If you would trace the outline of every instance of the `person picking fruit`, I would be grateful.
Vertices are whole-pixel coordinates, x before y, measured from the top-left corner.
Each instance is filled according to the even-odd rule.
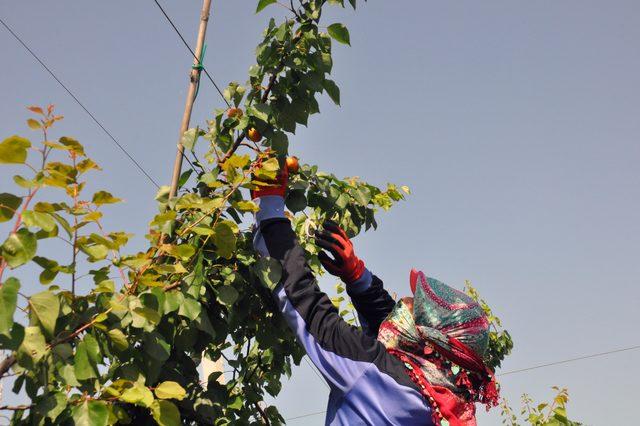
[[[276,301],[289,326],[331,388],[326,415],[326,425],[433,425],[466,426],[476,425],[475,403],[480,402],[490,406],[497,405],[498,393],[493,371],[484,360],[488,346],[489,323],[481,307],[466,295],[416,270],[410,272],[411,297],[402,298],[396,303],[383,286],[383,282],[369,270],[356,255],[350,238],[336,223],[328,221],[315,234],[316,244],[322,249],[319,258],[326,270],[344,281],[361,323],[361,328],[353,327],[343,320],[327,295],[319,288],[289,221],[284,214],[288,172],[285,166],[275,182],[252,191],[252,197],[260,208],[256,215],[254,246],[262,256],[269,256],[282,263],[282,281],[272,290]]]

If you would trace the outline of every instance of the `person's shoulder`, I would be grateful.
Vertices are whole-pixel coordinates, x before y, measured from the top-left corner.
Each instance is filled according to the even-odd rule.
[[[378,351],[378,355],[373,363],[379,373],[387,376],[399,385],[413,389],[419,392],[419,388],[411,379],[403,362],[394,356],[387,352],[383,344],[377,341],[376,343],[380,346],[382,350]]]

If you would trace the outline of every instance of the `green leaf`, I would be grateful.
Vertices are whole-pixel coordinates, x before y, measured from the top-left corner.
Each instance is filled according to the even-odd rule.
[[[348,30],[343,24],[339,23],[335,23],[327,27],[328,32],[331,37],[337,41],[344,44],[350,45],[350,38]]]
[[[286,205],[288,209],[295,213],[301,211],[305,209],[307,205],[307,200],[303,190],[293,190],[289,192],[289,193],[286,199]]]
[[[15,183],[23,188],[30,189],[28,188],[33,188],[38,183],[34,180],[29,180],[19,175],[14,175],[13,179]]]
[[[109,418],[109,411],[107,403],[103,401],[90,400],[86,400],[80,404],[72,407],[72,415],[75,425],[99,426],[107,426]]]
[[[90,245],[82,244],[79,248],[89,256],[89,261],[96,262],[94,261],[102,260],[106,258],[108,254],[108,247],[102,244]]]
[[[85,336],[85,339],[77,344],[74,359],[74,369],[75,377],[79,380],[86,380],[98,377],[97,367],[93,361],[93,355],[90,355],[91,351],[90,346],[93,344],[89,341],[87,341]]]
[[[272,110],[270,105],[262,103],[258,103],[247,108],[247,114],[267,123],[268,121],[268,116],[271,114]]]
[[[259,0],[255,13],[258,13],[268,6],[277,2],[277,0]]]
[[[351,189],[349,192],[354,198],[356,202],[362,206],[367,206],[371,199],[371,191],[365,187],[361,187],[357,189]]]
[[[13,324],[13,316],[16,308],[17,298],[17,294],[20,287],[20,283],[18,279],[11,277],[5,281],[0,289],[0,334],[9,337],[11,336],[11,331]]]
[[[243,398],[239,397],[241,396],[236,396],[234,399],[227,407],[231,409],[238,410],[243,407]]]
[[[159,426],[179,426],[182,424],[179,410],[175,405],[169,401],[161,400],[155,400],[151,405],[151,409],[154,420],[155,419]]]
[[[33,368],[34,365],[42,359],[46,352],[46,340],[39,327],[35,326],[25,327],[25,334],[22,343],[18,349],[17,356],[19,364],[26,368]]]
[[[192,151],[194,150],[195,144],[197,140],[200,135],[200,130],[196,128],[192,128],[185,131],[181,139],[181,143],[183,147]]]
[[[225,220],[215,224],[213,240],[216,247],[216,251],[221,257],[229,259],[231,258],[236,248],[236,244],[237,240],[236,233],[238,230],[237,226],[233,221]]]
[[[153,331],[144,335],[143,341],[144,347],[143,345],[144,352],[153,358],[159,361],[164,362],[169,358],[170,354],[170,345],[164,339],[161,334],[155,331]]]
[[[156,311],[150,308],[146,307],[136,307],[133,311],[134,321],[136,316],[142,317],[143,319],[141,326],[144,324],[145,320],[154,325],[159,323],[161,319],[160,314]],[[135,320],[134,325],[135,327]]]
[[[55,421],[59,414],[63,412],[67,406],[68,400],[66,394],[62,392],[54,392],[52,393],[44,394],[41,399],[32,410],[35,415],[42,418],[46,418]]]
[[[129,347],[129,343],[124,333],[119,329],[113,329],[109,330],[107,334],[110,339],[115,347],[116,348],[121,351],[125,350]]]
[[[97,205],[100,205],[116,203],[123,201],[119,198],[114,197],[111,193],[110,193],[106,191],[97,191],[93,196],[92,202]]]
[[[259,259],[254,268],[256,274],[262,283],[272,291],[279,283],[282,276],[282,266],[277,260],[270,257],[263,257]]]
[[[29,304],[31,308],[31,312],[36,316],[46,333],[50,336],[54,336],[56,323],[60,310],[60,302],[58,297],[50,291],[44,291],[31,296],[29,300]]]
[[[10,220],[15,214],[18,208],[22,202],[22,198],[10,193],[0,193],[0,222],[5,222]]]
[[[166,212],[158,214],[154,217],[154,219],[150,222],[150,226],[155,227],[162,233],[171,234],[172,232],[176,217],[176,212],[172,210]]]
[[[246,200],[241,200],[243,201],[239,201],[232,203],[233,207],[240,211],[245,212],[255,212],[259,211],[259,207],[258,206],[255,202]]]
[[[155,389],[155,393],[158,398],[163,399],[173,399],[182,400],[186,395],[186,391],[181,385],[174,381],[166,381],[159,384]]]
[[[121,400],[128,403],[139,405],[146,407],[150,407],[154,403],[154,398],[152,392],[146,387],[142,383],[136,382],[132,387],[125,390],[119,398]]]
[[[339,87],[335,84],[335,82],[329,79],[325,79],[322,84],[323,87],[326,91],[329,96],[336,105],[340,105],[340,91]]]
[[[275,132],[269,139],[272,149],[275,150],[277,154],[282,155],[286,155],[288,152],[288,138],[286,134],[282,132]]]
[[[60,374],[62,378],[63,378],[67,385],[74,386],[81,386],[81,383],[77,379],[75,375],[75,371],[74,366],[70,364],[67,364],[62,366],[60,370]]]
[[[30,118],[27,121],[28,126],[33,130],[37,130],[42,128],[42,126],[40,122],[34,119]]]
[[[0,164],[22,164],[26,161],[27,155],[27,150],[32,144],[26,139],[16,135],[14,135],[0,142]]]
[[[35,256],[37,248],[37,239],[35,235],[25,228],[22,228],[9,236],[2,246],[2,255],[11,268],[15,268],[26,263]]]
[[[166,314],[178,310],[184,301],[184,296],[181,292],[175,291],[165,292],[165,297],[163,305],[163,309]]]
[[[78,163],[76,167],[81,174],[93,169],[100,170],[102,169],[92,160],[88,158]]]
[[[271,158],[262,163],[261,167],[254,172],[255,177],[259,180],[264,181],[272,181],[276,179],[277,173],[280,169],[280,167],[277,158]]]
[[[195,254],[196,250],[194,246],[188,244],[184,244],[176,245],[164,244],[166,245],[162,245],[162,250],[166,252],[170,255],[174,257],[178,258],[182,260],[188,260]]]
[[[335,202],[335,206],[339,209],[342,210],[346,208],[349,203],[350,199],[350,198],[346,193],[342,193]]]
[[[50,214],[46,213],[39,212],[27,210],[23,212],[22,217],[25,224],[29,227],[39,227],[43,230],[47,232],[51,232],[56,225],[54,219]]]
[[[69,151],[78,155],[86,156],[83,146],[76,140],[72,138],[64,136],[59,139],[59,142]]]
[[[179,315],[186,317],[193,321],[200,316],[202,306],[197,300],[190,298],[185,298],[179,308]]]
[[[223,304],[230,306],[237,300],[239,295],[237,290],[230,286],[223,286],[218,289],[218,297]]]

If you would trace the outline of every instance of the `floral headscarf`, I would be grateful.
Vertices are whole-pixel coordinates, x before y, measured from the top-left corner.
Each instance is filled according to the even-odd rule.
[[[467,295],[437,280],[427,277],[421,272],[412,269],[410,283],[414,296],[401,299],[380,327],[378,338],[385,346],[387,351],[404,362],[413,381],[419,386],[432,408],[435,425],[466,426],[476,426],[474,402],[481,402],[489,407],[497,405],[498,392],[493,373],[486,365],[484,358],[488,347],[489,323],[481,307]]]

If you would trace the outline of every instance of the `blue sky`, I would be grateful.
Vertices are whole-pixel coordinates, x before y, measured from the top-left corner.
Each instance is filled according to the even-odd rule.
[[[640,143],[640,3],[633,1],[467,1],[446,2],[420,1],[386,2],[371,0],[354,11],[335,9],[323,17],[326,23],[343,22],[351,31],[352,47],[335,46],[333,74],[342,91],[342,107],[336,107],[326,98],[320,102],[321,113],[292,139],[291,153],[338,175],[355,175],[379,185],[389,181],[410,186],[414,194],[381,218],[379,230],[355,239],[357,252],[390,289],[401,295],[408,293],[408,272],[412,266],[457,287],[469,278],[497,312],[514,337],[516,348],[504,365],[504,371],[640,344],[638,329],[640,226]],[[169,182],[191,59],[152,1],[54,2],[37,1],[0,3],[0,16],[24,39],[157,180]],[[141,247],[146,224],[155,211],[154,189],[90,119],[1,27],[0,126],[3,135],[27,134],[25,105],[53,103],[65,117],[56,134],[76,136],[104,169],[97,184],[126,199],[126,204],[113,208],[107,226],[138,234],[131,248]],[[552,384],[570,387],[570,415],[591,425],[626,424],[640,395],[636,382],[640,374],[640,351],[629,352],[506,376],[502,381],[504,394],[514,403],[524,391],[538,398],[550,397]],[[254,16],[255,1],[214,0],[205,65],[220,84],[245,80],[258,38],[270,15],[283,13],[276,6]],[[304,362],[277,400],[286,418],[324,410],[327,390]],[[168,11],[190,42],[194,41],[200,6],[199,1],[164,1]],[[203,83],[191,123],[202,123],[222,102],[209,83]],[[321,425],[322,414],[290,422],[294,424]],[[480,424],[500,424],[496,413],[480,415]],[[3,170],[3,191],[12,175]],[[324,278],[321,283],[329,290],[334,281]],[[13,400],[5,386],[5,402]]]

